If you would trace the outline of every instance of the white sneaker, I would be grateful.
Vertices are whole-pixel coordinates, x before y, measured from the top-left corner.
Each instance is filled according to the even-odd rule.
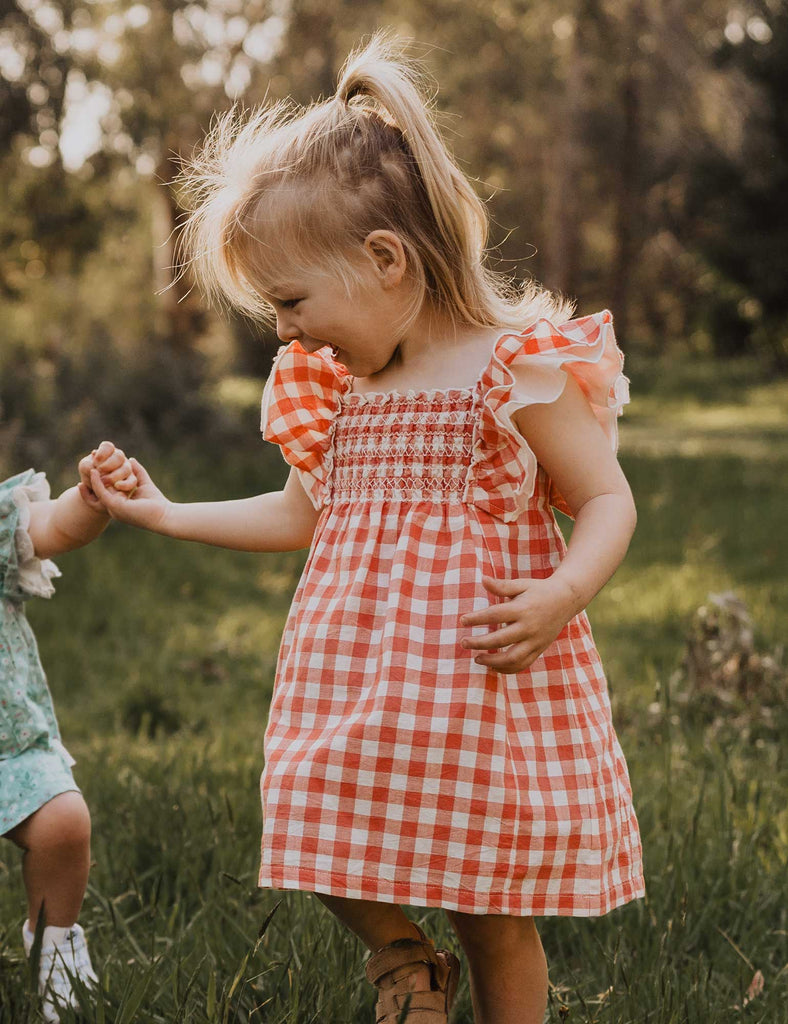
[[[60,1020],[58,1008],[78,1008],[73,988],[73,980],[77,978],[88,987],[97,984],[98,980],[91,963],[83,930],[80,925],[75,924],[69,928],[45,927],[43,935],[39,963],[39,992],[42,997],[41,1013],[47,1024],[57,1024]],[[27,921],[23,927],[23,940],[26,956],[30,956],[34,940],[34,935]]]

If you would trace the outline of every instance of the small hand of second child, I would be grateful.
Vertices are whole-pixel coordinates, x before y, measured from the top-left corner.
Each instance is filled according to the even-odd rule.
[[[138,484],[137,476],[124,452],[109,441],[102,441],[98,448],[80,460],[78,468],[80,477],[79,491],[83,501],[94,511],[106,514],[106,509],[93,490],[90,473],[95,469],[99,472],[107,485],[129,495],[133,493]]]
[[[468,636],[461,641],[463,648],[480,652],[475,659],[477,663],[502,673],[516,673],[525,669],[545,651],[577,612],[576,597],[567,583],[554,577],[545,579],[498,580],[491,577],[483,577],[483,585],[493,596],[506,599],[485,609],[464,615],[461,620],[462,626],[489,626],[491,631],[483,636]]]

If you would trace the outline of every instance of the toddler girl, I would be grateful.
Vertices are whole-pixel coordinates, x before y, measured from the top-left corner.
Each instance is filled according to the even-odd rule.
[[[88,810],[71,773],[73,761],[62,744],[50,696],[33,634],[25,616],[24,603],[31,596],[49,597],[55,592],[51,580],[61,574],[48,557],[83,546],[99,535],[110,520],[88,487],[91,467],[99,466],[107,483],[127,492],[137,484],[124,453],[106,443],[80,463],[81,483],[51,500],[45,475],[29,470],[0,483],[0,754],[0,833],[23,849],[23,875],[28,901],[28,916],[22,929],[25,952],[30,955],[40,914],[44,920],[39,960],[39,989],[43,997],[42,1010],[45,1021],[59,1021],[57,1006],[75,1005],[71,978],[78,977],[85,983],[96,982],[82,929],[76,922],[86,888],[90,859],[90,820]]]
[[[609,312],[569,320],[569,306],[532,284],[516,291],[484,265],[487,214],[434,127],[412,69],[393,43],[379,37],[347,61],[335,97],[304,110],[278,104],[240,123],[228,114],[186,177],[195,205],[185,234],[191,260],[207,291],[255,317],[272,312],[283,343],[263,395],[264,437],[278,444],[292,469],[283,491],[231,502],[179,505],[168,501],[136,462],[140,486],[133,496],[108,491],[95,471],[91,485],[113,516],[171,536],[256,552],[312,547],[286,624],[265,740],[261,886],[312,891],[372,950],[366,973],[378,990],[377,1024],[420,1024],[446,1023],[460,965],[407,918],[401,905],[444,908],[469,962],[472,1000],[477,1024],[534,1024],[543,1020],[548,974],[533,918],[543,915],[600,915],[643,894],[641,851],[626,765],[612,726],[606,684],[584,609],[623,559],[636,520],[631,494],[616,460],[616,419],[628,393]],[[571,542],[566,550],[551,504],[576,517]]]

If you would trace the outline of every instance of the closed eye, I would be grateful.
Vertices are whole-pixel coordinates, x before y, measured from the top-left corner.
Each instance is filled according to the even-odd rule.
[[[284,308],[287,309],[292,309],[303,300],[299,298],[294,299],[284,300],[279,304]]]

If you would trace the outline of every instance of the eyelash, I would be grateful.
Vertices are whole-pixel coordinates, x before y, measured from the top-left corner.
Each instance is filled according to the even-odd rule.
[[[286,300],[281,302],[281,306],[286,309],[291,309],[303,300],[299,299],[294,299]]]

